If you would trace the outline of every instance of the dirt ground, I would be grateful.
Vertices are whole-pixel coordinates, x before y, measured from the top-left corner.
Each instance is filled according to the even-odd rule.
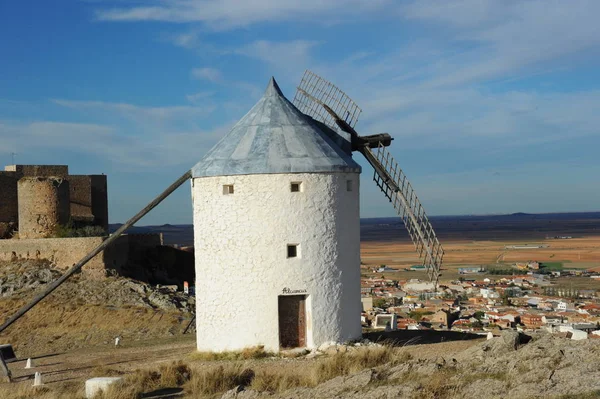
[[[85,380],[93,377],[123,375],[142,369],[156,369],[161,363],[177,361],[181,360],[189,364],[213,364],[217,361],[207,361],[193,360],[191,356],[195,351],[195,333],[175,338],[135,342],[131,343],[123,342],[121,346],[107,345],[89,348],[85,348],[62,353],[43,353],[32,357],[35,367],[31,369],[24,369],[27,358],[21,358],[17,352],[18,360],[8,364],[12,373],[13,381],[11,385],[16,390],[18,386],[32,385],[35,372],[41,372],[44,384],[52,388],[64,384],[83,387]],[[461,352],[483,341],[478,339],[456,341],[433,344],[405,346],[405,350],[415,358],[428,359],[435,359],[440,356],[445,356]],[[260,367],[266,369],[288,367],[298,367],[301,362],[310,363],[315,359],[295,358],[268,358],[266,359],[241,361],[247,366],[256,367],[256,362],[261,363]],[[9,386],[6,382],[0,385],[0,393]]]
[[[125,341],[121,341],[121,345],[116,348],[113,344],[59,353],[42,353],[31,357],[34,363],[35,367],[31,369],[23,369],[27,359],[20,357],[17,350],[18,360],[8,364],[15,382],[20,383],[31,384],[31,380],[36,371],[42,373],[44,384],[83,380],[104,373],[114,374],[125,373],[166,362],[184,359],[188,355],[195,349],[195,333],[186,336],[168,339],[145,341],[138,341],[130,344]]]

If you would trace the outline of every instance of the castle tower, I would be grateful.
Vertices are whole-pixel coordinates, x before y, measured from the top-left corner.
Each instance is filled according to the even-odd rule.
[[[192,190],[195,236],[197,348],[203,351],[226,351],[261,345],[274,352],[281,348],[302,347],[312,348],[329,341],[341,342],[361,337],[360,311],[359,194],[360,166],[330,138],[330,133],[299,111],[284,96],[272,78],[263,97],[192,170]]]
[[[18,182],[18,200],[19,238],[44,238],[54,233],[57,226],[67,224],[70,217],[69,185],[67,180],[59,177],[23,177]]]

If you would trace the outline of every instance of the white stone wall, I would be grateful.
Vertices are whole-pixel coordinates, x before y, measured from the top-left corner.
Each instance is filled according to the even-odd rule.
[[[199,351],[225,351],[260,345],[271,351],[279,350],[278,300],[284,288],[307,291],[307,347],[312,348],[329,341],[341,342],[361,336],[359,196],[359,173],[335,173],[331,174],[285,174],[229,176],[197,178],[192,180],[196,266],[197,344]],[[299,258],[287,258],[287,244],[299,244]],[[301,192],[290,192],[290,182],[302,182]],[[234,184],[234,194],[223,195],[223,185]],[[347,180],[351,180],[352,190],[347,192]]]

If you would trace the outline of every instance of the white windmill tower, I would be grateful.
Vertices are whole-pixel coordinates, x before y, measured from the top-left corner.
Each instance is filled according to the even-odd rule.
[[[196,267],[197,345],[199,350],[222,351],[262,345],[269,350],[291,347],[314,347],[329,341],[341,342],[361,337],[360,313],[359,186],[360,166],[314,120],[303,114],[285,98],[272,78],[262,98],[192,170],[192,185]]]

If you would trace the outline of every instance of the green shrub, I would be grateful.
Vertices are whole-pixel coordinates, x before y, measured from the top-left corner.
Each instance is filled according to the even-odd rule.
[[[75,228],[71,222],[64,225],[57,225],[52,235],[53,238],[61,238],[84,237],[98,237],[106,235],[105,231],[102,227],[98,226],[86,226],[78,228]]]

